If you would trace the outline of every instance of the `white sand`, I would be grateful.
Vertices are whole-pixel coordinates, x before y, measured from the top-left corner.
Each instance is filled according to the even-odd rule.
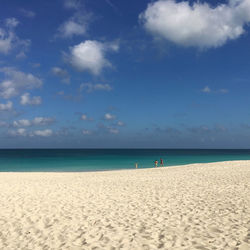
[[[0,173],[0,250],[33,249],[159,249],[235,249],[245,250],[250,248],[250,161],[238,161],[207,164],[199,164],[166,168],[101,172],[77,173]]]

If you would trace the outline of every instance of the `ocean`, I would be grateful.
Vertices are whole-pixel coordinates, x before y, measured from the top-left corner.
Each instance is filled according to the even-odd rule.
[[[55,172],[68,171],[94,171],[107,170],[130,169],[135,168],[135,163],[138,163],[138,168],[149,168],[154,167],[154,161],[157,160],[163,159],[166,166],[171,166],[195,163],[203,163],[223,161],[242,160],[250,160],[250,150],[240,150],[196,149],[0,149],[0,172],[25,172],[29,171],[33,172],[42,171],[51,171]]]

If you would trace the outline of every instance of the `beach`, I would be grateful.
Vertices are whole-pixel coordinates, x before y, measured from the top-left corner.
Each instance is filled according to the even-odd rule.
[[[229,161],[223,162],[209,163],[147,169],[122,170],[95,172],[4,172],[0,174],[0,249],[8,250],[19,249],[136,249],[220,249],[245,250],[250,249],[250,161]]]

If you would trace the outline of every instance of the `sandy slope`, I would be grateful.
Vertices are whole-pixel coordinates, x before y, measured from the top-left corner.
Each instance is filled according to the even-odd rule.
[[[166,168],[85,173],[0,173],[0,249],[26,249],[160,249],[250,249],[250,161],[242,161],[240,162],[230,162],[192,165]]]

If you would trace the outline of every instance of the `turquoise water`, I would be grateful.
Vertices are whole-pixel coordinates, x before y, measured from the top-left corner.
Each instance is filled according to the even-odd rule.
[[[174,149],[16,149],[6,150],[0,150],[0,171],[53,171],[91,171],[135,168],[135,163],[138,163],[139,168],[149,168],[154,166],[154,161],[162,158],[164,161],[164,165],[170,166],[194,163],[203,163],[219,161],[244,160],[250,160],[250,150],[222,150]]]

